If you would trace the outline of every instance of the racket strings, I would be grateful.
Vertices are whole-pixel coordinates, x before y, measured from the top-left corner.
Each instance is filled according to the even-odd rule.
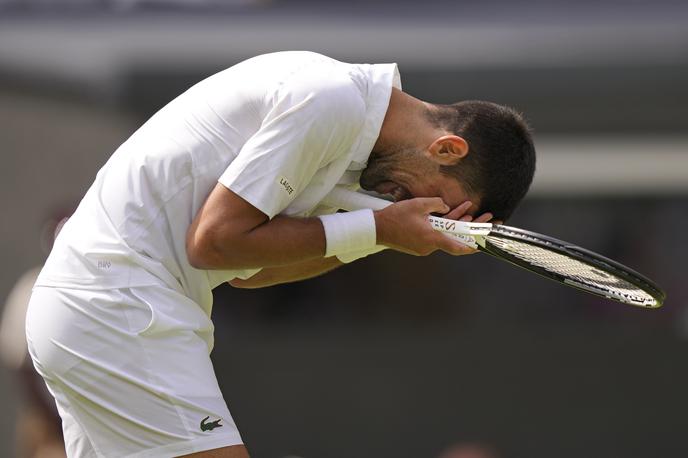
[[[487,242],[499,249],[524,262],[565,278],[564,282],[607,296],[611,296],[624,301],[638,305],[653,306],[657,303],[655,298],[642,289],[624,279],[568,256],[542,247],[519,241],[490,235],[486,237]]]

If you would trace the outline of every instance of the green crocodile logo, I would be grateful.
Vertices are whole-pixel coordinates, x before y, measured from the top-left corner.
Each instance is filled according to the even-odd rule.
[[[218,427],[222,427],[224,425],[220,424],[221,419],[218,419],[214,421],[206,423],[206,422],[209,418],[209,416],[208,416],[201,420],[200,427],[201,431],[211,431],[216,428]]]

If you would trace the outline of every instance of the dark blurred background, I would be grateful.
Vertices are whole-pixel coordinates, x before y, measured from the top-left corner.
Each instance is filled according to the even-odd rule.
[[[354,263],[324,277],[297,284],[252,291],[218,288],[215,301],[216,344],[213,357],[225,397],[253,456],[435,458],[455,444],[480,443],[500,458],[687,457],[688,291],[685,262],[688,255],[688,6],[684,1],[427,1],[79,0],[0,0],[0,174],[1,230],[0,299],[8,296],[21,274],[44,261],[44,221],[77,203],[106,159],[145,119],[195,82],[254,54],[304,48],[348,62],[398,62],[405,91],[433,103],[484,98],[522,110],[534,127],[539,160],[533,191],[509,224],[549,234],[605,254],[655,279],[668,293],[666,305],[660,310],[640,310],[581,294],[481,255],[455,258],[439,254],[420,259],[388,252]],[[8,368],[0,370],[0,456],[14,456],[15,414],[22,413],[21,383]]]

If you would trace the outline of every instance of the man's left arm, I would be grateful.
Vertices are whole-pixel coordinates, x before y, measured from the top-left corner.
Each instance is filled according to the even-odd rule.
[[[326,273],[335,269],[344,264],[337,257],[333,257],[314,259],[288,265],[275,267],[265,268],[253,276],[245,280],[236,278],[227,282],[232,286],[237,288],[250,289],[260,288],[309,279]]]

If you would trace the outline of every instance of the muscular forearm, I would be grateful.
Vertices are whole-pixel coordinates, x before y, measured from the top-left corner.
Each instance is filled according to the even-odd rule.
[[[299,281],[308,279],[323,274],[343,265],[336,257],[315,259],[285,266],[266,268],[262,270],[257,274],[247,280],[235,279],[229,281],[230,285],[240,288],[258,288]]]
[[[251,229],[238,233],[231,229],[217,233],[202,246],[195,247],[197,251],[203,251],[196,263],[196,267],[208,269],[219,269],[223,270],[278,267],[323,258],[325,251],[325,237],[322,223],[316,218],[295,218],[278,216]],[[187,252],[194,252],[192,237],[187,243]]]
[[[276,267],[324,257],[325,252],[325,233],[321,222],[316,218],[298,218],[277,216],[271,220],[248,202],[219,183],[211,193],[187,230],[186,249],[189,262],[196,268],[226,270]]]

